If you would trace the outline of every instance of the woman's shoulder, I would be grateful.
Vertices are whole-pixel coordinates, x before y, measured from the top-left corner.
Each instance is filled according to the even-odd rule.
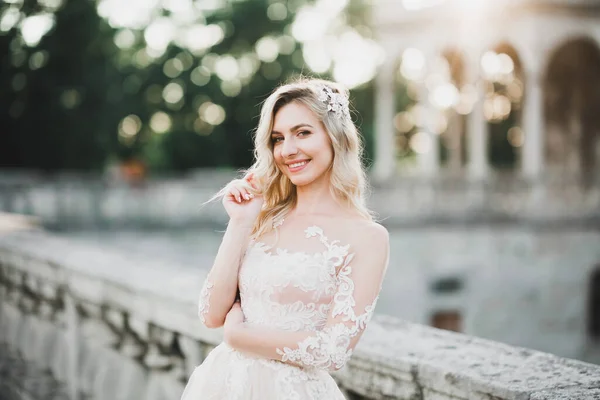
[[[349,237],[349,241],[354,244],[363,247],[367,247],[374,244],[385,244],[389,242],[389,231],[382,225],[375,221],[360,219],[348,221],[348,225],[345,231]]]
[[[331,229],[328,235],[342,243],[347,244],[354,248],[365,248],[376,247],[374,248],[387,247],[389,240],[389,234],[386,228],[379,223],[365,218],[336,218],[333,222]]]

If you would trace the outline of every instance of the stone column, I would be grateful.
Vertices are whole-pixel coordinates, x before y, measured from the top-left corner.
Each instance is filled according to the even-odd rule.
[[[394,58],[390,56],[391,52],[388,52],[388,57],[380,69],[377,75],[375,85],[375,150],[373,172],[373,177],[375,181],[381,182],[389,179],[394,175],[396,168],[396,154],[395,135],[393,121],[396,112],[395,91],[395,79],[394,74],[396,63]]]
[[[71,293],[67,293],[64,297],[65,307],[65,318],[66,320],[65,333],[68,343],[70,343],[67,359],[68,380],[67,382],[70,400],[78,400],[80,391],[79,384],[79,368],[80,352],[79,329],[79,317],[75,300]]]
[[[463,121],[463,116],[452,109],[449,116],[448,126],[446,133],[447,137],[448,157],[447,168],[451,171],[456,172],[461,170],[463,165],[462,156],[462,147],[463,133],[465,129]]]
[[[530,66],[526,70],[525,79],[524,108],[522,116],[522,120],[524,136],[523,148],[521,154],[521,173],[526,179],[538,180],[543,168],[544,131],[545,127],[543,109],[543,92],[541,79],[542,75],[539,63]]]
[[[488,124],[485,118],[483,107],[485,99],[485,84],[481,69],[481,58],[482,52],[478,50],[469,50],[466,65],[467,82],[474,86],[477,97],[474,102],[472,111],[467,118],[467,138],[468,174],[470,178],[478,180],[486,178],[490,171],[488,153],[488,137],[489,133]]]
[[[424,82],[421,82],[419,89],[419,99],[418,103],[421,111],[417,124],[420,133],[427,135],[429,142],[429,147],[427,151],[423,153],[417,154],[418,173],[422,176],[430,177],[435,175],[439,172],[440,164],[440,140],[439,136],[435,131],[435,125],[438,111],[429,99],[430,93]],[[428,57],[426,62],[431,64],[431,57]]]

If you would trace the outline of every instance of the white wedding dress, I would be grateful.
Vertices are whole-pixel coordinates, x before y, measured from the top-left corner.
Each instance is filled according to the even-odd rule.
[[[379,294],[383,274],[373,273],[372,279],[361,275],[360,282],[353,279],[353,255],[350,251],[350,246],[328,239],[321,228],[313,226],[305,230],[300,239],[301,230],[296,231],[297,237],[287,238],[290,245],[285,249],[256,241],[250,242],[239,272],[239,285],[242,309],[246,324],[285,331],[306,332],[302,340],[273,350],[280,356],[278,360],[262,358],[237,351],[224,342],[212,350],[203,363],[194,370],[182,395],[182,400],[318,400],[346,399],[329,373],[342,367],[351,356],[353,348],[371,316]],[[199,314],[201,319],[210,306],[212,282],[209,273],[200,295]]]

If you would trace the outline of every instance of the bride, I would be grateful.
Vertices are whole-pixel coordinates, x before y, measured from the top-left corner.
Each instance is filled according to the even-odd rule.
[[[200,293],[199,316],[208,328],[224,327],[224,339],[193,372],[183,393],[182,400],[345,399],[329,372],[342,368],[349,359],[373,312],[388,264],[389,240],[387,230],[375,222],[365,204],[365,175],[361,162],[361,145],[357,130],[350,117],[347,90],[333,82],[312,79],[304,80],[278,87],[264,102],[255,138],[255,162],[243,179],[233,180],[219,193],[230,219],[217,255]]]

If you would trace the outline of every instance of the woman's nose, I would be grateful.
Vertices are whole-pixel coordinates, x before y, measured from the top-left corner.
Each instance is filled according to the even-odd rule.
[[[297,147],[293,139],[287,139],[283,141],[282,156],[285,158],[295,155],[298,151]]]

